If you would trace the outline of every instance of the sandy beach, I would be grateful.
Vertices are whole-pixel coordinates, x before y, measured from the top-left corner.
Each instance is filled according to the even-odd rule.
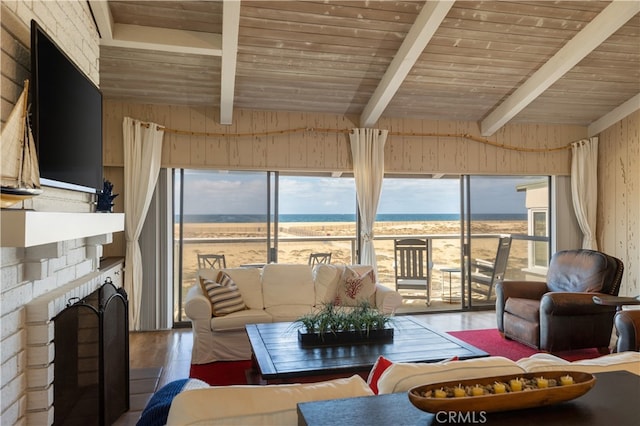
[[[267,258],[266,224],[250,223],[186,223],[183,230],[185,242],[183,254],[183,285],[188,288],[194,284],[197,267],[197,254],[216,253],[225,255],[227,267],[233,267],[265,263]],[[428,221],[423,222],[378,222],[375,228],[375,244],[378,266],[379,282],[390,287],[394,288],[394,262],[393,239],[400,236],[427,237],[432,238],[433,281],[442,281],[442,275],[437,268],[460,266],[460,250],[459,221]],[[278,263],[307,263],[311,252],[332,252],[331,262],[338,264],[351,264],[354,244],[355,224],[340,222],[303,223],[294,222],[278,224]],[[479,236],[472,239],[471,258],[494,259],[497,246],[497,234],[527,234],[527,221],[499,221],[478,221],[473,223],[472,233]],[[527,266],[528,246],[527,241],[513,241],[510,253],[507,276],[513,280],[518,271]]]

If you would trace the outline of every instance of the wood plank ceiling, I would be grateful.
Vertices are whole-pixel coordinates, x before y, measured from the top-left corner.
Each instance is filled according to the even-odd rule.
[[[228,124],[233,120],[233,108],[315,112],[359,116],[361,125],[372,127],[380,116],[480,122],[483,134],[490,135],[507,122],[532,122],[584,125],[592,135],[640,106],[640,1],[373,1],[110,1],[89,0],[101,35],[100,84],[105,98],[147,103],[219,106],[221,123]]]

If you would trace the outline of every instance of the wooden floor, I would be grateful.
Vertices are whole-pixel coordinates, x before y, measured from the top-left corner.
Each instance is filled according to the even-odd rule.
[[[134,332],[130,333],[130,368],[164,367],[158,384],[158,388],[171,381],[189,376],[191,352],[193,341],[191,328],[162,331]],[[439,331],[449,331],[496,328],[495,311],[483,311],[481,312],[459,312],[434,314],[414,315],[418,320]]]

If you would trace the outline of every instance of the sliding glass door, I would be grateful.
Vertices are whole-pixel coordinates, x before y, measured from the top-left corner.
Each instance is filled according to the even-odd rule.
[[[348,264],[357,262],[356,241],[356,205],[355,186],[353,177],[285,175],[278,172],[245,172],[182,170],[175,176],[175,216],[174,259],[177,259],[174,293],[176,323],[188,321],[184,314],[184,300],[188,289],[195,285],[199,259],[204,255],[224,255],[225,267],[260,267],[267,263],[308,263],[311,253],[329,253],[333,263]]]
[[[278,216],[277,257],[279,263],[308,263],[312,253],[322,253],[330,255],[330,262],[340,264],[349,264],[357,262],[356,241],[356,204],[355,185],[353,177],[284,175],[280,173],[278,181]]]
[[[545,177],[425,176],[386,176],[383,183],[373,235],[377,258],[379,283],[394,290],[397,269],[393,241],[410,238],[423,240],[428,247],[427,269],[430,281],[430,303],[426,303],[424,291],[403,294],[406,300],[402,313],[494,307],[496,279],[539,279],[544,277],[549,256],[549,179]],[[183,170],[175,173],[174,186],[175,199],[174,254],[176,276],[174,281],[175,319],[177,323],[187,321],[182,307],[186,292],[195,283],[198,260],[204,255],[224,256],[225,267],[260,267],[269,262],[306,264],[313,254],[331,255],[331,264],[350,264],[359,262],[357,203],[354,178],[342,175],[201,170]],[[509,245],[507,253],[500,257],[498,249],[507,238]],[[496,275],[492,271],[497,263],[504,269]]]
[[[202,255],[212,254],[223,255],[226,266],[231,267],[261,265],[268,262],[270,217],[268,213],[268,174],[263,172],[240,172],[188,170],[181,170],[174,179],[175,196],[174,255],[178,262],[174,299],[179,302],[176,308],[176,321],[185,321],[182,302],[188,289],[195,284],[198,262],[202,260]]]
[[[384,177],[374,231],[374,239],[378,268],[378,279],[383,285],[395,289],[396,274],[399,270],[396,260],[394,245],[396,241],[407,239],[416,239],[424,242],[427,249],[425,262],[421,262],[424,266],[424,275],[429,279],[430,297],[427,307],[426,289],[417,289],[401,290],[404,300],[403,312],[433,310],[446,310],[459,309],[460,305],[461,278],[460,243],[461,227],[460,223],[459,180],[457,176],[442,176],[435,178],[429,175],[422,176],[408,176]]]
[[[465,176],[463,180],[463,225],[466,307],[495,307],[495,284],[499,279],[512,280],[544,280],[549,254],[549,178],[536,176],[531,177],[523,176],[512,177],[490,176]]]

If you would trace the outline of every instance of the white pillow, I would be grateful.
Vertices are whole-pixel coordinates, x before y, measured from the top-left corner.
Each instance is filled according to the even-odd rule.
[[[227,273],[235,283],[239,290],[245,304],[251,309],[264,309],[261,276],[261,270],[258,268],[229,268],[222,270]]]
[[[297,404],[303,402],[374,395],[362,377],[355,375],[349,378],[330,380],[316,383],[300,384],[255,386],[248,385],[226,386],[214,386],[207,389],[196,389],[182,392],[175,397],[170,408],[167,425],[191,425],[195,424],[218,425],[298,425]]]
[[[378,394],[405,392],[416,386],[425,385],[442,382],[512,374],[516,375],[527,372],[513,361],[503,357],[494,356],[460,361],[445,361],[437,363],[394,363],[383,372],[378,382]]]
[[[629,351],[629,352],[616,353],[602,356],[597,358],[570,362],[550,354],[544,353],[535,354],[529,357],[517,361],[517,364],[523,368],[528,372],[553,371],[576,371],[588,373],[594,373],[610,371],[625,370],[640,376],[640,352]]]
[[[336,296],[337,288],[341,278],[344,267],[331,264],[317,264],[314,268],[313,272],[315,289],[315,306],[321,306],[325,304],[334,302]]]
[[[365,302],[370,304],[371,306],[375,306],[375,301],[374,297],[375,291],[375,274],[371,266],[365,271],[359,271],[355,268],[348,266],[345,268],[337,288],[335,303],[336,305],[353,307],[358,306]]]
[[[262,273],[262,288],[265,308],[281,305],[304,305],[313,306],[315,297],[313,277],[311,266],[304,264],[268,264],[264,266]]]

